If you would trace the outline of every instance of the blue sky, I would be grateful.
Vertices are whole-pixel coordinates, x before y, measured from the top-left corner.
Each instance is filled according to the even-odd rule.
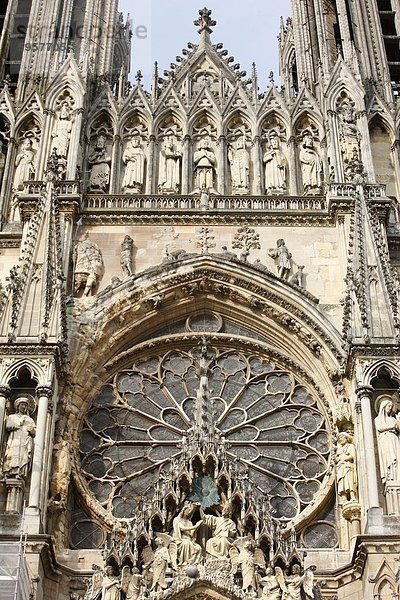
[[[242,65],[242,69],[250,73],[252,61],[256,62],[260,80],[261,90],[265,89],[269,71],[274,70],[278,82],[278,37],[281,14],[286,19],[291,13],[290,0],[281,0],[277,2],[270,0],[207,0],[206,6],[213,11],[212,17],[217,21],[212,38],[214,43],[222,42],[231,55]],[[139,2],[132,0],[120,0],[120,8],[125,14],[130,13],[133,23],[134,34],[133,40],[132,74],[140,69],[144,76],[144,86],[148,87],[154,61],[158,60],[161,77],[164,71],[186,45],[188,41],[196,43],[199,36],[193,22],[198,16],[198,10],[204,6],[205,0],[143,0]]]

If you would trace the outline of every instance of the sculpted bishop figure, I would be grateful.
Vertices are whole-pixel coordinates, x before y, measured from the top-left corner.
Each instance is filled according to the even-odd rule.
[[[164,141],[160,155],[160,165],[159,188],[159,193],[178,193],[180,186],[180,164],[182,153],[177,147],[177,142],[175,136],[169,136]]]
[[[209,190],[214,190],[214,182],[216,162],[216,157],[211,145],[211,140],[208,137],[202,138],[199,143],[198,149],[194,154],[195,178],[195,185],[196,189],[201,190],[205,188]]]
[[[145,158],[145,154],[140,142],[140,137],[134,137],[127,145],[123,155],[123,161],[126,165],[125,172],[122,184],[123,193],[141,193],[143,189],[144,179]]]

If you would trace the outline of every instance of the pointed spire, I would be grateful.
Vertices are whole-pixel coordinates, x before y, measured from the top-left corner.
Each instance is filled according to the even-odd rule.
[[[199,365],[197,371],[197,375],[200,381],[196,399],[194,431],[198,435],[200,440],[208,441],[212,441],[215,436],[213,408],[213,404],[211,398],[209,383],[210,371],[209,367],[212,356],[209,346],[209,340],[203,335],[200,345]]]
[[[205,7],[199,11],[199,19],[195,20],[194,23],[195,26],[199,27],[198,31],[202,38],[203,43],[207,42],[210,43],[210,35],[212,32],[211,26],[212,27],[216,25],[216,21],[211,19],[212,11]]]
[[[154,64],[151,92],[152,92],[152,100],[153,104],[154,104],[158,97],[158,88],[159,80],[158,65],[157,60]]]
[[[257,71],[256,64],[254,61],[252,64],[252,73],[251,77],[252,87],[253,101],[256,103],[258,100],[258,75]]]

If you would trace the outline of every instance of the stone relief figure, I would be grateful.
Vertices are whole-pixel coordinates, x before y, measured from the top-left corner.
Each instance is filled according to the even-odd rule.
[[[63,102],[60,110],[58,119],[54,128],[52,135],[53,139],[52,146],[52,150],[56,150],[57,157],[67,158],[71,135],[72,127],[71,112],[67,102]]]
[[[62,506],[65,506],[67,500],[71,468],[70,445],[70,441],[65,439],[60,442],[59,448],[56,454],[53,467],[53,473],[51,481],[51,490],[52,500]]]
[[[361,135],[356,123],[355,110],[350,101],[345,99],[338,108],[341,151],[342,153],[343,161],[345,165],[353,159],[355,155],[360,159],[360,147]]]
[[[175,136],[167,136],[164,141],[160,153],[159,185],[158,187],[160,193],[178,193],[180,188],[180,165],[182,156],[182,152],[177,146],[177,141]]]
[[[132,574],[128,565],[122,568],[121,583],[121,587],[122,591],[125,595],[126,600],[138,600],[141,594],[142,584],[142,578],[137,567],[133,567]]]
[[[34,438],[36,430],[36,426],[34,421],[29,414],[29,399],[25,397],[21,397],[16,399],[14,403],[15,413],[8,416],[6,420],[5,428],[8,433],[4,458],[3,471],[6,478],[24,479],[27,477],[31,460],[34,443]]]
[[[292,256],[285,244],[285,241],[282,239],[277,239],[277,247],[274,249],[268,249],[268,255],[273,258],[277,259],[278,275],[281,279],[287,280],[291,269],[291,260]]]
[[[358,487],[356,465],[356,451],[352,436],[345,432],[341,432],[338,437],[339,442],[337,452],[336,463],[338,494],[342,501],[357,501],[357,491]]]
[[[314,585],[314,579],[313,572],[309,569],[301,576],[301,568],[298,564],[294,564],[291,569],[291,574],[285,577],[287,590],[285,597],[286,600],[302,600],[304,597],[308,600],[314,600],[314,595],[313,589]]]
[[[101,596],[101,600],[120,600],[120,596],[121,584],[119,578],[114,575],[114,570],[112,566],[107,566],[105,570],[105,574],[102,581]]]
[[[399,481],[400,477],[399,467],[400,461],[400,424],[399,415],[394,416],[394,404],[392,399],[388,395],[381,400],[378,415],[375,419],[375,426],[377,434],[380,468],[381,478],[383,482],[394,481]]]
[[[204,188],[214,192],[214,184],[216,164],[216,159],[214,151],[212,147],[210,138],[208,136],[200,140],[197,151],[194,154],[195,189],[200,190]]]
[[[121,244],[121,250],[120,261],[121,267],[123,272],[126,277],[130,277],[134,275],[133,268],[133,239],[127,234]]]
[[[235,195],[248,194],[250,190],[250,158],[246,146],[245,138],[244,136],[237,139],[233,145],[229,147],[228,154],[228,158],[230,165],[232,184],[232,193]]]
[[[88,160],[91,166],[89,185],[89,190],[92,192],[97,192],[106,193],[108,189],[110,177],[110,172],[111,156],[108,154],[106,137],[103,135],[99,135],[96,140],[93,147],[89,153]]]
[[[245,539],[244,540],[235,542],[235,546],[241,546],[240,551],[237,557],[232,559],[232,571],[234,575],[236,572],[237,566],[241,566],[242,578],[242,588],[245,593],[255,593],[257,590],[256,569],[255,550],[255,544],[253,539]]]
[[[299,155],[301,166],[304,194],[317,194],[321,192],[322,183],[323,165],[322,161],[317,151],[314,146],[314,142],[312,134],[309,132],[305,132],[303,136],[302,148]]]
[[[166,582],[166,573],[168,565],[171,561],[171,557],[162,537],[158,536],[155,540],[156,548],[153,559],[152,564],[152,568],[153,572],[151,590],[156,592],[164,590],[167,587]]]
[[[100,600],[101,596],[104,573],[98,565],[93,564],[92,568],[94,572],[83,600]]]
[[[282,569],[279,567],[275,567],[274,571],[270,566],[266,571],[266,575],[261,579],[261,584],[263,589],[262,596],[262,600],[282,600],[282,594],[287,591],[284,575]]]
[[[27,138],[22,141],[21,146],[17,154],[15,163],[16,169],[14,177],[13,188],[15,190],[19,190],[23,189],[24,182],[34,179],[35,169],[34,165],[35,161],[35,152],[31,138]]]
[[[186,565],[195,564],[199,562],[201,557],[202,551],[201,547],[195,540],[197,532],[203,521],[201,520],[194,526],[190,519],[196,507],[192,504],[187,504],[182,509],[177,516],[173,520],[173,534],[172,536],[177,548],[177,563],[180,565]]]
[[[226,503],[222,511],[222,515],[218,517],[204,514],[203,510],[200,508],[200,514],[204,522],[213,532],[213,537],[207,540],[206,545],[206,553],[217,558],[227,557],[237,532],[236,524],[234,522],[231,518],[232,508],[230,504]]]
[[[289,282],[290,284],[295,285],[301,288],[305,287],[304,286],[304,272],[305,266],[303,265],[298,265],[297,267],[297,271],[290,277]]]
[[[74,251],[75,272],[74,285],[74,291],[76,296],[83,287],[83,296],[88,296],[93,293],[98,284],[104,268],[101,252],[97,244],[86,239],[78,242]]]
[[[141,144],[141,139],[137,136],[128,142],[122,157],[123,161],[126,166],[122,184],[122,189],[123,193],[141,193],[143,190],[144,177],[145,161],[145,154]]]
[[[269,147],[262,158],[265,165],[265,192],[267,195],[280,194],[284,194],[287,189],[287,171],[288,163],[286,158],[281,149],[279,135],[275,130],[269,133]]]

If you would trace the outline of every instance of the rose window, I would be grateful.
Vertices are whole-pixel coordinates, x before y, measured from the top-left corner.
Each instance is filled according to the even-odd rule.
[[[216,435],[224,439],[227,460],[243,468],[252,484],[269,499],[273,517],[284,523],[294,519],[312,503],[327,477],[330,449],[326,419],[312,390],[291,373],[270,361],[243,352],[214,349],[209,365],[210,400],[207,407]],[[175,351],[136,362],[131,368],[117,373],[112,383],[104,386],[84,420],[80,436],[81,467],[86,486],[104,509],[119,519],[131,519],[143,499],[151,496],[165,469],[178,464],[185,450],[185,440],[195,424],[196,404],[199,382],[195,351]]]

